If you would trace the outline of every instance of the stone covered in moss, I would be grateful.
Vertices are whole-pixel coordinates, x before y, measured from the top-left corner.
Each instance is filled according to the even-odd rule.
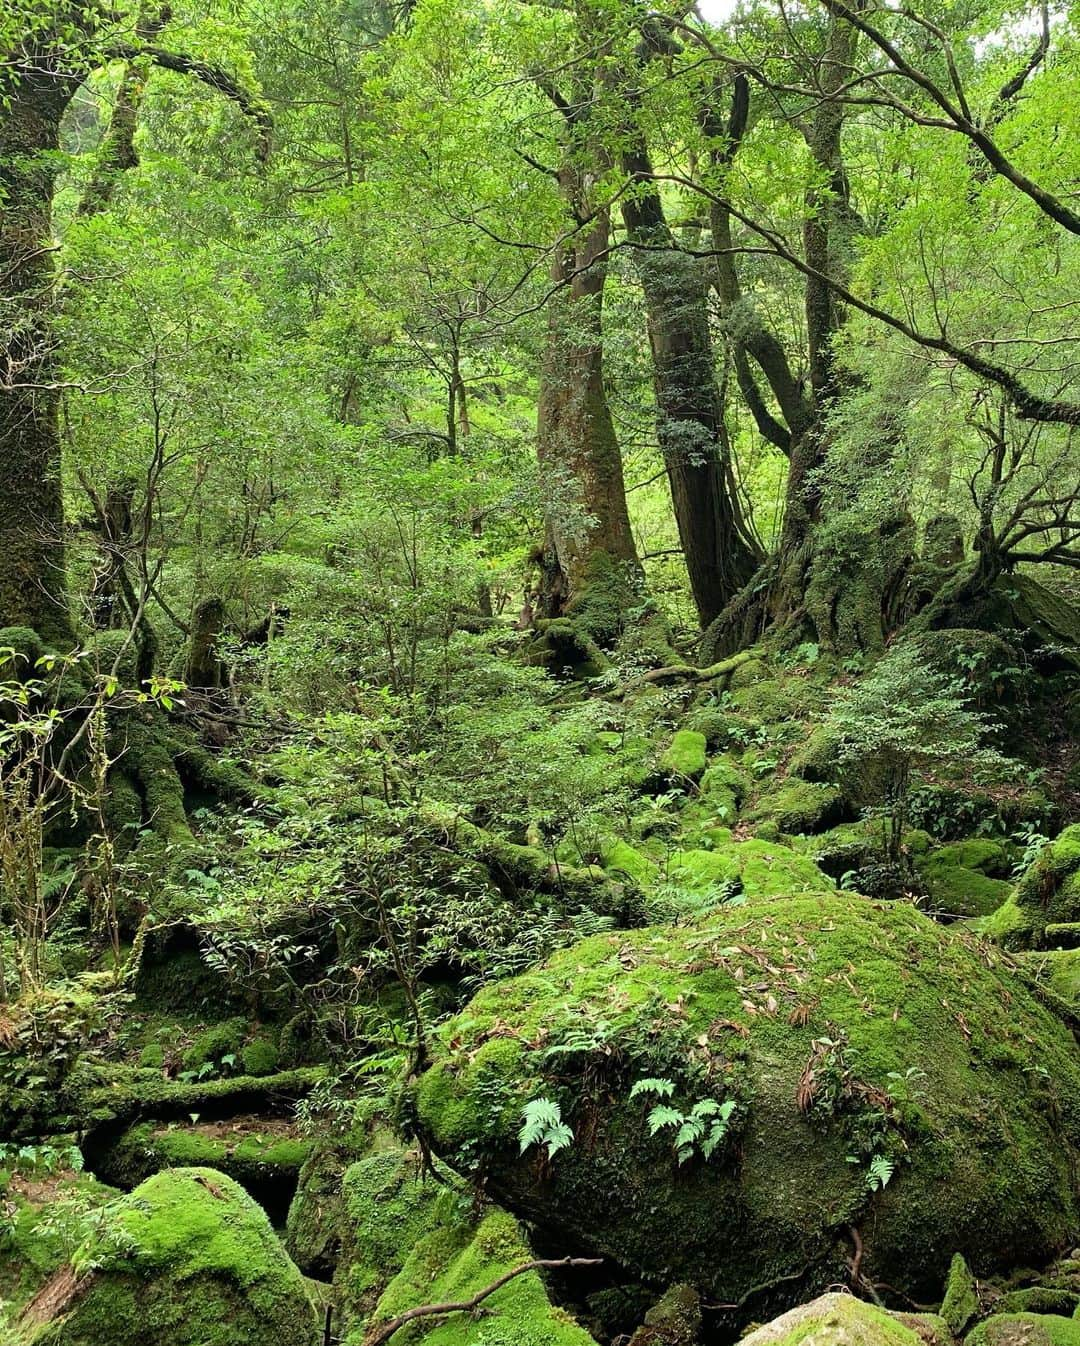
[[[672,853],[668,862],[669,880],[695,894],[714,894],[719,897],[745,896],[752,898],[795,894],[806,891],[831,892],[835,886],[810,859],[777,842],[751,839],[741,842],[728,840],[713,849],[690,849]]]
[[[976,1281],[964,1257],[958,1253],[953,1257],[946,1280],[940,1315],[954,1336],[961,1336],[978,1312],[979,1306]]]
[[[828,784],[788,777],[760,796],[746,815],[748,821],[753,824],[773,823],[783,833],[794,835],[821,832],[851,819],[851,810],[841,790]]]
[[[690,729],[680,729],[674,734],[671,742],[661,758],[660,769],[667,776],[675,780],[699,780],[705,772],[707,759],[706,750],[706,740],[704,734]]]
[[[1080,1294],[1073,1290],[1044,1286],[1034,1286],[1007,1292],[994,1304],[995,1314],[1011,1314],[1022,1313],[1047,1314],[1072,1318],[1080,1306]]]
[[[1080,824],[1075,824],[1064,829],[1056,839],[1044,847],[1032,864],[1025,870],[1017,885],[1015,897],[1018,918],[1005,940],[1015,946],[1042,946],[1047,925],[1080,922]]]
[[[965,1346],[1080,1346],[1080,1321],[1070,1317],[1025,1313],[994,1315],[978,1325],[965,1339]]]
[[[924,1346],[926,1338],[887,1311],[843,1293],[830,1293],[795,1308],[743,1338],[741,1346]]]
[[[471,1201],[458,1196],[454,1204],[444,1192],[436,1225],[409,1248],[401,1269],[382,1296],[370,1322],[383,1322],[422,1303],[466,1301],[500,1276],[534,1257],[516,1221],[505,1210],[491,1209],[477,1222],[470,1211]],[[459,1313],[416,1322],[400,1339],[435,1346],[595,1346],[594,1339],[567,1314],[551,1304],[540,1276],[533,1272],[515,1277],[484,1301],[484,1312],[477,1316]],[[364,1333],[355,1330],[346,1337],[347,1346],[360,1346]]]
[[[85,1288],[73,1295],[41,1339],[64,1346],[143,1346],[148,1342],[182,1346],[250,1346],[254,1342],[273,1342],[275,1346],[314,1346],[318,1327],[302,1276],[284,1252],[261,1208],[230,1178],[211,1169],[193,1168],[158,1173],[109,1208],[108,1215],[72,1260],[74,1268],[85,1280]]]
[[[745,1315],[784,1306],[799,1289],[826,1285],[844,1269],[849,1226],[863,1230],[864,1272],[920,1299],[939,1292],[945,1250],[962,1250],[979,1272],[1048,1256],[1073,1234],[1079,1212],[1071,1174],[1080,1152],[1080,1059],[1065,1028],[982,948],[932,922],[907,904],[873,904],[855,895],[825,892],[723,908],[686,928],[657,927],[594,937],[554,956],[542,969],[483,991],[444,1031],[441,1051],[416,1088],[418,1115],[437,1149],[459,1167],[482,1162],[491,1190],[565,1246],[593,1246],[631,1274],[689,1281],[723,1303],[743,1302]],[[671,1080],[671,1105],[686,1114],[700,1100],[734,1101],[730,1133],[707,1161],[699,1151],[679,1167],[668,1135],[649,1133],[649,1098],[629,1096],[642,1078]],[[577,1140],[546,1165],[518,1148],[523,1105],[539,1097],[557,1101]],[[887,1154],[895,1169],[885,1190],[874,1192],[865,1171],[872,1152]]]
[[[248,1118],[234,1118],[223,1124],[191,1122],[169,1124],[149,1122],[138,1123],[122,1135],[118,1141],[96,1160],[96,1171],[109,1182],[129,1189],[161,1169],[181,1167],[211,1167],[234,1178],[274,1217],[284,1220],[302,1167],[311,1152],[311,1142],[298,1138],[272,1119]]]

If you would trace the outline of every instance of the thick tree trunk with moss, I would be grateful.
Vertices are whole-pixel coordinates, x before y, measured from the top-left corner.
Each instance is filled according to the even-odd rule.
[[[551,275],[558,288],[549,306],[547,344],[542,368],[538,412],[538,452],[545,493],[545,532],[541,607],[545,617],[559,617],[585,585],[592,558],[602,552],[630,575],[641,573],[628,514],[621,455],[603,383],[602,306],[606,273],[605,256],[609,239],[609,217],[603,209],[575,243],[559,249]],[[567,162],[558,173],[563,197],[578,216],[585,208],[582,173]]]
[[[653,366],[658,435],[694,600],[703,627],[713,621],[756,571],[762,556],[746,522],[737,494],[717,381],[707,307],[707,279],[695,260],[679,250],[666,220],[645,143],[637,136],[623,155],[623,166],[634,188],[622,202],[622,213],[645,298]]]
[[[52,321],[54,269],[51,236],[51,206],[62,118],[77,84],[42,55],[24,55],[21,68],[0,78],[0,283],[0,565],[0,625],[35,629],[48,643],[65,644],[73,638],[65,584],[63,503],[60,470],[59,401]]]

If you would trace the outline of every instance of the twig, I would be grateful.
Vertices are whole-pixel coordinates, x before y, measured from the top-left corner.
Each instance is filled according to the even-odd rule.
[[[422,1305],[409,1310],[386,1323],[373,1328],[364,1339],[363,1346],[382,1346],[401,1328],[411,1321],[422,1317],[460,1312],[471,1312],[483,1301],[504,1285],[521,1274],[536,1270],[600,1265],[603,1259],[597,1258],[590,1259],[566,1257],[562,1259],[539,1259],[527,1262],[505,1273],[470,1299],[465,1301]]]

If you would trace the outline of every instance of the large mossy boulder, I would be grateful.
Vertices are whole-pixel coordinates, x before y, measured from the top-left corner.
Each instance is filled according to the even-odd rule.
[[[33,1338],[34,1346],[158,1346],[248,1346],[259,1341],[279,1346],[315,1346],[318,1325],[301,1274],[287,1256],[262,1209],[232,1179],[212,1169],[188,1168],[160,1172],[112,1205],[73,1258],[66,1296],[42,1291],[34,1303],[47,1302],[54,1313]]]
[[[1080,1322],[1074,1318],[1047,1314],[1020,1313],[995,1315],[982,1322],[965,1338],[965,1346],[1080,1346]]]
[[[415,1089],[418,1118],[438,1151],[459,1169],[482,1169],[490,1189],[513,1210],[537,1222],[560,1248],[597,1250],[639,1279],[689,1282],[745,1320],[783,1308],[845,1275],[853,1227],[861,1229],[864,1274],[920,1299],[938,1297],[951,1255],[961,1250],[977,1272],[1047,1257],[1074,1237],[1080,1215],[1074,1175],[1080,1152],[1080,1055],[1066,1029],[984,947],[936,924],[906,903],[872,903],[856,895],[836,892],[747,901],[677,928],[655,927],[596,936],[559,953],[538,970],[483,991],[445,1028],[436,1058]],[[574,1140],[551,1155],[544,1143],[520,1149],[524,1105],[542,1098],[556,1105]],[[649,1114],[658,1105],[703,1123],[680,1157],[676,1126]]]
[[[829,1293],[791,1310],[743,1338],[742,1346],[922,1346],[936,1338],[933,1322],[920,1323],[918,1329],[904,1322],[902,1318],[843,1293]],[[948,1333],[943,1331],[939,1340],[948,1341]]]

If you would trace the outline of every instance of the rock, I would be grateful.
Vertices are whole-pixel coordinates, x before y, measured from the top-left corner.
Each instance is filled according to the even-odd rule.
[[[992,1316],[981,1323],[965,1338],[965,1346],[1080,1346],[1080,1321],[1060,1316],[1019,1313]]]
[[[789,777],[779,783],[760,797],[746,813],[746,820],[753,824],[772,823],[783,833],[791,835],[807,834],[821,832],[853,818],[852,811],[841,790],[829,784],[808,781]]]
[[[629,1346],[692,1346],[697,1341],[702,1323],[700,1296],[691,1285],[675,1285],[646,1313],[643,1324],[632,1336]]]
[[[795,1308],[743,1338],[739,1346],[923,1346],[925,1338],[886,1311],[842,1293],[830,1293]]]
[[[964,1257],[957,1252],[952,1260],[946,1281],[944,1297],[939,1314],[955,1337],[961,1336],[978,1312],[979,1306],[976,1282]]]
[[[677,927],[655,927],[596,936],[562,952],[534,971],[483,991],[443,1031],[433,1064],[416,1085],[417,1116],[437,1151],[459,1170],[481,1169],[492,1195],[541,1227],[556,1246],[595,1248],[632,1277],[688,1282],[712,1300],[739,1304],[744,1321],[846,1275],[851,1225],[862,1231],[864,1274],[921,1300],[939,1292],[944,1249],[960,1249],[978,1273],[1047,1259],[1073,1234],[1080,1211],[1071,1173],[1080,1155],[1080,1061],[1069,1033],[985,947],[936,924],[905,903],[871,903],[853,894],[825,892],[751,900]],[[519,1131],[526,1102],[551,1098],[575,1138],[549,1160],[535,1146],[520,1154]],[[680,1165],[667,1126],[649,1127],[649,1112],[661,1102],[687,1120],[702,1102],[698,1135]],[[720,1104],[733,1104],[718,1135],[708,1130]],[[714,1134],[708,1159],[699,1142]]]
[[[697,731],[688,729],[681,729],[676,731],[669,746],[661,758],[660,769],[663,774],[677,783],[685,780],[696,781],[702,777],[706,768],[706,742],[705,735]]]
[[[1047,925],[1080,921],[1080,823],[1064,829],[1055,840],[1046,845],[1018,880],[1014,899],[1015,911],[1003,912],[997,930],[1009,947],[1042,947]]]
[[[26,1313],[32,1322],[36,1304],[47,1303],[49,1315],[36,1321],[51,1324],[42,1338],[69,1346],[158,1346],[250,1346],[254,1342],[271,1342],[276,1346],[315,1346],[318,1324],[301,1274],[285,1253],[263,1211],[232,1179],[211,1169],[188,1168],[161,1172],[113,1204],[74,1257],[63,1284],[44,1287]]]
[[[366,1328],[389,1321],[404,1311],[432,1302],[457,1302],[470,1298],[504,1273],[534,1258],[515,1219],[505,1211],[493,1207],[478,1217],[473,1193],[443,1171],[439,1180],[418,1173],[418,1156],[397,1146],[375,1151],[348,1168],[343,1186],[346,1233],[335,1288],[348,1341],[361,1341]],[[455,1314],[416,1323],[408,1340],[429,1342],[433,1346],[478,1346],[506,1342],[516,1346],[596,1346],[589,1334],[551,1304],[539,1274],[529,1273],[514,1278],[484,1301],[484,1318]]]
[[[1080,1294],[1072,1290],[1041,1286],[1037,1286],[1010,1291],[1005,1294],[994,1304],[995,1314],[1045,1314],[1072,1317],[1080,1306]]]

